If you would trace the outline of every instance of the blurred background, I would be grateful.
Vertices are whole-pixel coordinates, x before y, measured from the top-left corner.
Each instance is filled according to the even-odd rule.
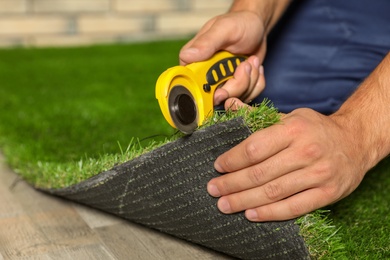
[[[106,43],[121,43],[167,39],[182,38],[196,33],[207,20],[214,16],[225,12],[233,0],[0,0],[0,47],[20,47],[75,46]]]

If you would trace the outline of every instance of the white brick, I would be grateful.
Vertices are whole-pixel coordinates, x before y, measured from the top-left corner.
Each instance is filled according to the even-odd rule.
[[[27,5],[26,0],[0,0],[0,12],[1,14],[8,13],[22,13],[26,12],[27,8]]]
[[[22,38],[6,38],[0,37],[0,47],[2,48],[7,47],[24,46],[25,44],[25,40]]]
[[[44,35],[46,36],[35,37],[30,40],[30,44],[34,46],[44,47],[53,46],[61,47],[62,46],[73,46],[90,45],[98,43],[113,43],[116,41],[116,37],[108,36],[103,36],[93,37],[85,35]]]
[[[233,0],[191,0],[191,5],[194,10],[201,10],[214,9],[218,9],[223,13],[227,11],[233,2]]]
[[[32,7],[33,12],[40,12],[44,13],[51,12],[59,12],[63,13],[76,12],[106,12],[110,10],[110,0],[34,0]]]
[[[148,19],[143,17],[126,17],[105,15],[97,16],[85,15],[78,18],[78,28],[79,32],[84,33],[105,33],[109,32],[114,33],[135,32],[139,32],[144,30],[148,23]]]
[[[177,1],[169,0],[144,0],[140,1],[126,0],[116,0],[114,3],[114,10],[121,12],[160,12],[173,10],[177,10],[179,7],[177,3]]]
[[[83,45],[95,43],[143,41],[165,38],[181,38],[197,32],[205,22],[215,16],[227,11],[233,0],[0,0],[0,46],[52,46]]]
[[[214,12],[209,11],[207,12],[198,12],[200,13],[195,12],[183,13],[184,12],[176,13],[165,13],[159,16],[156,20],[156,31],[173,31],[177,30],[184,33],[192,32],[196,32],[210,19],[215,16],[220,14],[218,11]]]
[[[6,19],[0,19],[0,35],[20,35],[39,34],[60,33],[64,33],[68,32],[68,20],[62,17],[52,16],[24,16],[20,17],[10,17]]]

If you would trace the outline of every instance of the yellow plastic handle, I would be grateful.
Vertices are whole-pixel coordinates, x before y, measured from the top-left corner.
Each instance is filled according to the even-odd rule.
[[[170,94],[176,94],[177,91],[171,91],[176,87],[180,86],[194,101],[196,117],[194,124],[186,128],[195,128],[203,123],[207,116],[211,116],[213,112],[213,98],[215,90],[229,79],[232,78],[237,66],[247,58],[245,56],[235,55],[225,51],[222,51],[217,53],[209,59],[201,62],[197,62],[184,66],[175,66],[163,72],[158,79],[156,85],[156,96],[162,112],[168,123],[173,127],[185,132],[191,131],[183,131],[184,126],[173,119],[172,108],[169,103],[169,98]]]

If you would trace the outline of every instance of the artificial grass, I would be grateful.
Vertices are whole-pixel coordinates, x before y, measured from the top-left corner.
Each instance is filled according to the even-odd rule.
[[[163,44],[158,43],[61,49],[54,48],[44,49],[17,49],[0,51],[0,108],[2,112],[0,118],[0,142],[10,164],[22,173],[27,180],[38,185],[45,183],[43,176],[35,173],[36,166],[54,164],[53,167],[60,167],[67,171],[69,162],[90,160],[99,159],[104,154],[117,154],[121,147],[127,148],[133,138],[143,140],[140,145],[147,143],[149,137],[157,135],[164,137],[171,135],[174,131],[163,119],[154,95],[155,82],[160,73],[167,68],[177,64],[178,59],[177,55],[172,55],[173,50],[178,51],[181,42],[167,42]]]
[[[154,96],[155,81],[161,72],[167,68],[176,65],[178,51],[185,41],[168,41],[137,44],[97,46],[74,48],[20,49],[0,50],[0,147],[12,168],[34,185],[57,187],[75,183],[111,166],[113,162],[126,160],[152,147],[151,141],[161,142],[172,137],[175,132],[164,120]],[[389,250],[390,210],[389,204],[390,192],[389,161],[387,160],[370,172],[356,192],[347,198],[328,208],[330,212],[316,212],[299,219],[299,225],[314,257],[321,259],[383,259],[390,258]],[[83,173],[79,176],[74,173],[81,169]]]

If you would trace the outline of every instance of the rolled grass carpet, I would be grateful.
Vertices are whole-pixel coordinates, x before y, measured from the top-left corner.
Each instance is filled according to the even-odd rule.
[[[181,238],[239,258],[270,259],[327,259],[390,259],[390,180],[389,175],[390,159],[385,160],[367,174],[363,182],[353,194],[335,204],[293,220],[282,222],[252,223],[245,219],[243,213],[225,215],[218,211],[216,204],[217,199],[207,195],[206,182],[219,174],[213,169],[213,162],[217,156],[237,144],[251,133],[278,122],[275,110],[263,104],[247,113],[236,113],[231,117],[227,114],[212,119],[208,127],[198,130],[190,136],[174,136],[174,131],[164,120],[154,95],[155,81],[164,69],[177,65],[177,53],[186,40],[117,45],[111,45],[68,48],[18,49],[0,50],[0,148],[11,168],[35,188],[91,206]]]
[[[114,167],[80,183],[65,188],[46,190],[51,193],[116,215],[175,236],[235,257],[246,259],[309,259],[309,253],[304,241],[300,234],[299,226],[295,224],[295,220],[264,223],[254,223],[246,220],[243,213],[228,215],[220,213],[216,206],[216,199],[207,194],[205,187],[210,179],[219,175],[214,169],[213,164],[216,157],[249,136],[251,132],[241,117],[197,131],[191,135],[166,144],[134,159]]]

